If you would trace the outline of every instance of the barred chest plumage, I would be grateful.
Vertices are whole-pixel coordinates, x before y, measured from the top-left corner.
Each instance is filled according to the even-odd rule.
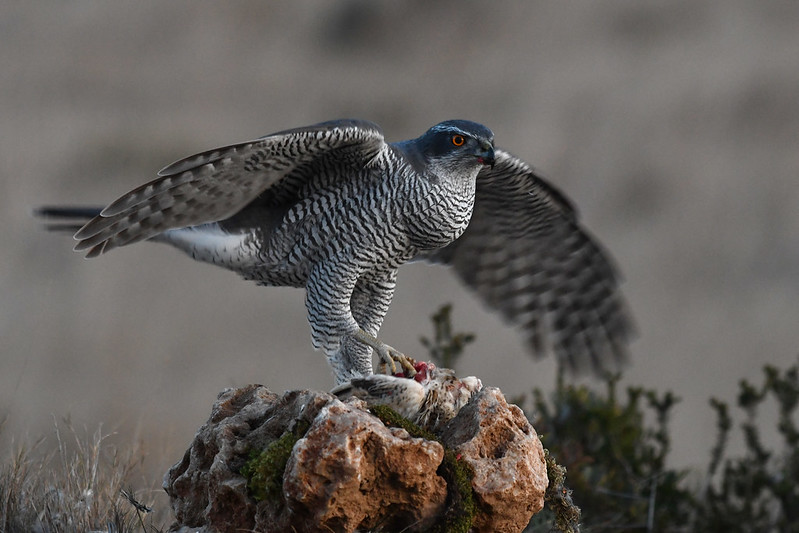
[[[405,192],[406,204],[404,219],[411,244],[420,251],[434,250],[446,246],[462,235],[468,226],[473,211],[475,196],[476,172],[474,176],[459,176],[455,179],[447,180],[437,178],[416,180],[416,187]]]

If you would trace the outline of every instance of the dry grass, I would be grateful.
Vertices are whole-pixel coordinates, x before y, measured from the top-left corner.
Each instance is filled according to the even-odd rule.
[[[108,441],[111,434],[104,434],[101,428],[90,434],[80,435],[72,426],[68,419],[60,424],[54,423],[54,444],[48,445],[48,439],[43,437],[31,444],[24,443],[11,446],[12,450],[0,465],[0,532],[102,532],[115,533],[139,531],[152,532],[163,531],[168,518],[166,508],[151,512],[146,499],[136,494],[150,494],[149,489],[135,492],[130,486],[131,477],[141,465],[144,455],[140,447],[135,445],[130,451],[122,451]],[[4,424],[0,420],[0,436]]]

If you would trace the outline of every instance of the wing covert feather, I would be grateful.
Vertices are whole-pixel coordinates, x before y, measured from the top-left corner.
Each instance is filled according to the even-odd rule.
[[[88,250],[87,257],[93,257],[116,247],[147,239],[169,229],[192,226],[226,219],[237,213],[267,189],[280,186],[282,180],[296,171],[320,158],[335,158],[342,168],[368,164],[385,145],[382,132],[378,126],[366,121],[340,120],[279,132],[255,140],[206,151],[177,161],[160,170],[158,178],[129,192],[113,202],[75,234],[76,250]],[[342,180],[352,173],[342,172]]]

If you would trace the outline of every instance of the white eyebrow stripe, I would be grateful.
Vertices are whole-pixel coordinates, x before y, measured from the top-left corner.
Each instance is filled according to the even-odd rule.
[[[474,135],[465,131],[461,129],[450,125],[446,126],[437,125],[432,128],[433,131],[438,132],[446,132],[457,133],[470,138],[474,138]]]

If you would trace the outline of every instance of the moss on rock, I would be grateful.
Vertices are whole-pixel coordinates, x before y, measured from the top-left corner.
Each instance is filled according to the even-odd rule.
[[[262,451],[253,450],[250,454],[250,458],[241,470],[241,474],[247,478],[247,487],[254,498],[258,501],[269,499],[274,500],[281,498],[284,471],[294,445],[300,437],[291,432],[286,432],[279,438],[271,443]]]
[[[249,459],[239,472],[247,479],[247,485],[248,489],[257,502],[267,499],[276,500],[282,499],[282,488],[285,469],[295,443],[304,436],[310,427],[309,423],[302,421],[298,421],[293,430],[286,432],[262,450],[251,450]]]

